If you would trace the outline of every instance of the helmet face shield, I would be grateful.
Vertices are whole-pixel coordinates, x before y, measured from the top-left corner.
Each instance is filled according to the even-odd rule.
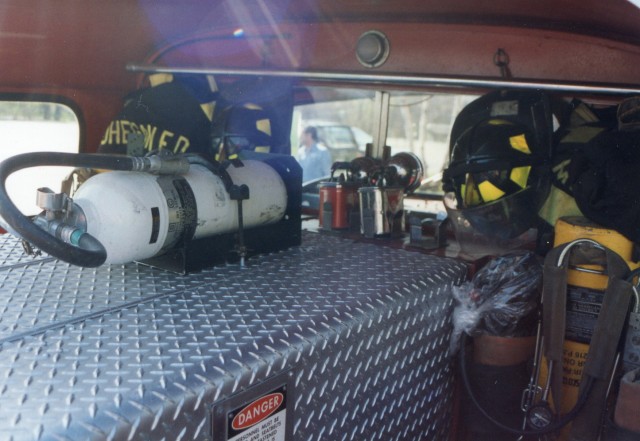
[[[445,207],[450,218],[462,222],[461,226],[467,229],[473,229],[478,233],[493,238],[505,240],[514,238],[522,234],[532,227],[532,219],[537,219],[537,207],[530,203],[533,190],[528,188],[516,193],[496,200],[492,202],[478,205],[471,208],[459,209],[454,195],[449,193],[444,196]]]
[[[462,252],[470,256],[502,255],[514,249],[528,246],[536,240],[537,230],[530,228],[529,216],[535,213],[520,210],[521,207],[526,209],[527,205],[519,205],[518,198],[527,199],[525,194],[518,193],[485,205],[480,205],[474,208],[464,209],[458,209],[455,195],[451,192],[444,195],[444,202],[445,208],[456,238]],[[530,190],[523,190],[522,193],[528,192]]]

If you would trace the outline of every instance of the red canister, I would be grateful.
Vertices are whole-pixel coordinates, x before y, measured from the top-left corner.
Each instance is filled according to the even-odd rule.
[[[321,182],[319,186],[319,224],[320,228],[331,229],[333,225],[333,213],[335,212],[337,187],[337,182],[326,181],[328,182]],[[330,216],[325,222],[326,215]]]
[[[321,228],[330,229],[348,229],[350,226],[350,220],[352,213],[357,212],[359,202],[357,192],[358,187],[357,184],[346,182],[324,182],[320,184],[319,203],[319,222]],[[330,219],[325,219],[326,215],[330,213],[331,215]]]

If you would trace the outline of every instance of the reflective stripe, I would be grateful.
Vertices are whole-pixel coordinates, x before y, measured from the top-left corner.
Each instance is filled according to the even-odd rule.
[[[500,174],[500,176],[488,177],[486,174],[476,175],[475,179],[473,173],[467,173],[465,183],[461,185],[461,193],[465,207],[471,207],[486,203],[492,202],[505,196],[507,192],[511,193],[518,191],[513,184],[509,183],[506,179],[507,170]],[[513,167],[509,173],[509,179],[521,189],[526,188],[531,169],[531,166]],[[477,179],[485,179],[479,183],[476,183]]]
[[[531,168],[530,166],[524,166],[520,167],[512,168],[510,175],[510,179],[517,184],[522,188],[526,187]]]
[[[478,184],[478,189],[482,198],[485,203],[493,201],[498,199],[505,195],[505,192],[497,187],[489,181],[484,181]]]
[[[267,135],[271,136],[271,127],[270,120],[266,118],[264,119],[258,120],[256,123],[256,128]]]
[[[513,123],[507,120],[501,119],[492,119],[488,121],[487,120],[487,124],[495,126],[502,125],[513,125]]]
[[[531,154],[529,147],[524,134],[513,136],[508,139],[512,148],[526,154]]]
[[[461,184],[461,193],[463,196],[464,207],[472,207],[482,203],[483,201],[476,187],[472,174],[467,174],[466,184]]]

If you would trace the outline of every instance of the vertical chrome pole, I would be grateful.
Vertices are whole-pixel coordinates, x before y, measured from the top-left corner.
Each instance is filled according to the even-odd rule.
[[[373,151],[372,153],[375,158],[382,158],[383,154],[383,150],[386,143],[389,119],[390,95],[388,92],[380,91],[376,91],[374,101],[374,122],[373,145]]]

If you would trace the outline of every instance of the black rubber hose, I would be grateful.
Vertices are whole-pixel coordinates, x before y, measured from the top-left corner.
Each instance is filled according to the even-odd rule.
[[[41,166],[63,166],[92,168],[127,171],[134,169],[134,160],[130,157],[120,155],[77,154],[46,152],[37,152],[17,155],[9,158],[0,163],[0,215],[15,233],[48,254],[74,265],[85,267],[96,267],[102,265],[106,259],[106,251],[98,240],[87,234],[83,235],[78,247],[67,243],[51,235],[36,225],[19,210],[11,200],[6,191],[6,180],[12,173],[25,168]]]
[[[92,235],[85,233],[80,238],[78,242],[78,247],[85,250],[100,253],[104,252],[106,257],[106,251],[104,247],[100,241]]]
[[[560,430],[574,419],[581,410],[586,402],[593,384],[593,378],[589,377],[583,380],[586,381],[586,386],[579,396],[573,408],[567,413],[563,415],[556,421],[544,429],[538,430],[525,430],[508,426],[500,422],[493,416],[489,414],[487,410],[482,407],[474,393],[472,387],[467,370],[466,352],[465,348],[470,338],[463,332],[462,344],[459,359],[461,376],[466,390],[473,404],[484,417],[501,430],[510,434],[521,436],[537,436],[551,433]]]

